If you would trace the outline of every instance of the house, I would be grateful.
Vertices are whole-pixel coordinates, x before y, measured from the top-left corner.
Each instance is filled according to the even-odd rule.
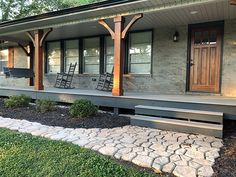
[[[17,93],[29,94],[34,98],[50,97],[57,101],[70,102],[78,97],[85,97],[94,101],[99,105],[112,107],[133,109],[137,105],[155,106],[190,109],[205,111],[216,111],[224,114],[225,119],[236,119],[236,76],[236,0],[184,0],[180,1],[172,0],[122,0],[118,1],[109,0],[103,2],[62,10],[2,23],[0,24],[1,54],[1,71],[4,66],[29,68],[34,69],[35,79],[7,79],[2,75],[0,81],[0,95],[5,96]],[[78,92],[71,90],[66,91],[60,90],[49,90],[54,86],[57,72],[67,72],[69,64],[78,62],[78,65],[73,83]],[[106,72],[111,72],[114,64],[114,83],[112,94],[108,93],[92,92],[96,87],[99,74]],[[30,87],[34,85],[34,90]]]

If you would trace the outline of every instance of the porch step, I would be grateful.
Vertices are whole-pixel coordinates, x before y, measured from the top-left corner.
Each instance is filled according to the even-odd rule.
[[[199,121],[215,123],[219,124],[223,124],[223,113],[221,112],[204,111],[200,110],[184,109],[175,108],[165,107],[148,106],[142,105],[138,105],[136,106],[135,107],[135,114],[138,115],[145,115],[152,116],[165,117],[172,118],[183,119],[191,121]]]
[[[167,118],[155,117],[150,116],[134,115],[135,116],[131,116],[131,125],[143,126],[152,128],[156,128],[166,130],[176,131],[188,133],[198,133],[206,135],[211,136],[222,138],[223,126],[223,125],[207,123],[196,122],[192,122],[183,120],[179,120]]]

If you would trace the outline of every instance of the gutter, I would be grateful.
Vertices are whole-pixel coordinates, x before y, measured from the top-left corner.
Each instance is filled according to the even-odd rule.
[[[32,16],[14,20],[4,22],[0,23],[0,28],[6,26],[10,26],[16,24],[29,22],[37,20],[46,19],[56,17],[61,17],[68,14],[72,14],[86,12],[97,9],[99,9],[111,6],[124,4],[126,3],[138,1],[140,0],[105,0],[107,1],[103,1],[95,3],[89,4],[71,8],[64,9],[62,10],[45,13],[38,15]]]

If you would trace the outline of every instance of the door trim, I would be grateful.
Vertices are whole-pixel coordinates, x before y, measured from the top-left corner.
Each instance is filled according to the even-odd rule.
[[[221,89],[222,83],[222,66],[223,60],[224,36],[224,21],[216,21],[214,22],[210,22],[194,24],[189,24],[188,27],[188,33],[187,50],[187,54],[186,71],[186,88],[185,92],[188,93],[205,93],[214,94],[218,95],[221,94],[222,88]],[[221,31],[221,47],[220,64],[220,68],[219,89],[219,93],[214,93],[202,91],[190,91],[190,73],[191,47],[191,43],[192,31],[193,29],[202,28],[212,28],[210,27],[215,27],[220,29]]]

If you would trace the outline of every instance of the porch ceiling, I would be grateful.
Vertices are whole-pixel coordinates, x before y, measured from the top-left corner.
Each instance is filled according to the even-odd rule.
[[[97,20],[101,18],[107,19],[108,23],[112,24],[112,17],[119,14],[128,15],[139,13],[143,13],[144,17],[133,26],[131,30],[138,30],[165,27],[173,27],[181,25],[221,20],[232,19],[236,19],[236,6],[229,5],[228,0],[183,0],[179,3],[181,1],[171,0],[141,0],[123,4],[112,7],[108,7],[78,13],[77,14],[73,13],[58,17],[52,17],[25,23],[23,27],[22,24],[14,25],[18,32],[12,31],[11,26],[2,27],[0,23],[0,38],[6,38],[10,37],[12,40],[29,41],[28,37],[24,33],[28,30],[32,29],[53,27],[54,29],[52,33],[48,36],[47,40],[52,40],[70,38],[103,34],[107,34],[107,31],[103,27],[98,24]],[[127,15],[127,21],[131,18]]]

